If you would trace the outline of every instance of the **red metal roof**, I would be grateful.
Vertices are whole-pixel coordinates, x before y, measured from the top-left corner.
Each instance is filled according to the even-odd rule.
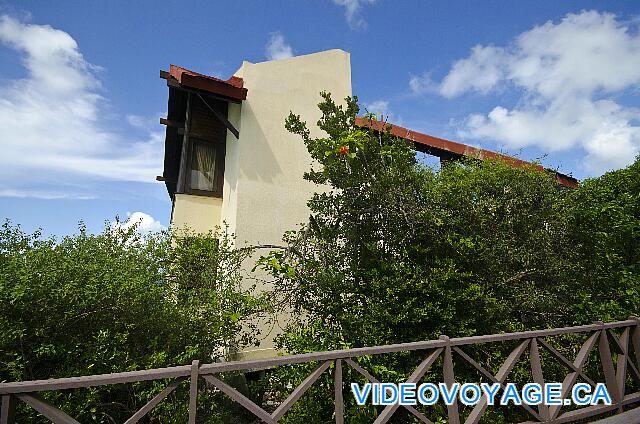
[[[483,160],[490,158],[495,158],[515,166],[533,166],[536,170],[553,172],[557,181],[565,186],[574,188],[578,186],[578,181],[573,177],[551,170],[546,170],[543,166],[525,161],[495,152],[448,140],[432,136],[415,131],[385,122],[373,120],[366,118],[356,117],[356,126],[371,128],[377,131],[384,131],[388,126],[392,135],[408,140],[413,142],[417,150],[439,157],[446,159],[464,156]]]
[[[161,77],[174,82],[185,88],[198,89],[216,95],[225,97],[239,101],[245,100],[247,95],[247,89],[243,87],[243,79],[238,77],[233,76],[227,80],[224,80],[191,71],[181,67],[171,64],[169,72],[161,71]]]

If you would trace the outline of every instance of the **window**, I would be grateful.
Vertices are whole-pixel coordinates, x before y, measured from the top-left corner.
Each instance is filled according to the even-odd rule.
[[[196,194],[222,197],[222,192],[224,169],[224,145],[207,141],[191,138],[190,140],[191,150],[189,158],[188,173],[188,192]]]

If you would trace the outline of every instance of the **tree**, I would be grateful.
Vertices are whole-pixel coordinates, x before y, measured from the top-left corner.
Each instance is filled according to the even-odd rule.
[[[318,125],[328,136],[313,139],[301,117],[291,114],[285,123],[288,130],[301,136],[310,154],[320,164],[305,174],[306,179],[319,185],[319,190],[308,203],[311,213],[308,225],[284,235],[289,248],[282,252],[274,252],[262,262],[278,280],[282,298],[289,299],[297,317],[279,341],[291,353],[378,345],[433,339],[443,334],[454,337],[515,331],[588,323],[598,319],[623,319],[640,310],[638,298],[638,162],[627,170],[590,181],[576,191],[557,184],[553,176],[529,166],[516,167],[496,160],[479,161],[470,159],[446,163],[437,171],[421,165],[410,145],[388,133],[356,127],[357,98],[347,98],[345,106],[338,105],[324,92]],[[328,382],[302,404],[291,422],[332,419]],[[373,360],[368,365],[377,371],[380,380],[403,380],[416,364],[415,358],[397,355]],[[369,422],[376,412],[351,407],[347,412],[349,422]],[[485,353],[479,362],[498,362],[503,352]],[[298,373],[288,375],[297,382]],[[620,295],[608,292],[615,287]]]
[[[601,177],[585,180],[578,190],[571,192],[566,201],[571,211],[568,229],[578,265],[575,270],[579,275],[581,286],[572,308],[572,312],[583,321],[589,319],[587,313],[591,313],[604,321],[612,320],[633,314],[638,315],[640,311],[640,155],[633,164],[626,168],[606,173]]]
[[[193,359],[212,360],[239,341],[236,335],[242,333],[245,319],[265,307],[263,300],[240,288],[240,264],[252,253],[252,249],[234,249],[230,235],[222,231],[206,235],[161,233],[143,237],[132,228],[106,227],[102,234],[90,234],[81,225],[79,233],[59,240],[42,238],[40,233],[26,234],[6,221],[0,232],[0,347],[0,381],[18,381],[117,372],[187,364]],[[82,421],[101,422],[122,422],[160,390],[161,384],[135,384],[49,394],[49,399]],[[182,422],[186,420],[187,392],[178,391],[153,411],[152,416],[165,422]],[[202,406],[204,417],[208,405],[212,412],[217,399],[210,396]],[[250,343],[257,337],[249,332],[239,342]]]

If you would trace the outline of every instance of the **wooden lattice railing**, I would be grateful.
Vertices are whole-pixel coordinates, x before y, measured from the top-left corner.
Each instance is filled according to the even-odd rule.
[[[167,386],[127,420],[126,424],[136,423],[178,387],[183,382],[189,381],[189,424],[195,424],[197,412],[198,380],[202,379],[228,396],[264,423],[277,423],[326,370],[332,369],[336,424],[344,422],[344,395],[348,386],[343,378],[344,366],[349,367],[369,381],[375,383],[380,382],[357,362],[357,358],[412,351],[424,358],[406,381],[410,383],[418,383],[437,361],[441,359],[443,382],[449,385],[455,382],[454,368],[458,360],[477,372],[487,381],[504,385],[524,353],[528,352],[528,363],[533,382],[543,385],[545,380],[541,358],[541,350],[568,371],[562,382],[562,397],[567,396],[571,388],[579,379],[594,387],[596,382],[586,374],[585,367],[593,350],[599,361],[600,374],[613,401],[611,405],[587,406],[563,412],[563,406],[521,406],[529,416],[529,422],[563,423],[572,422],[607,413],[618,413],[637,406],[640,402],[640,391],[629,393],[628,380],[640,382],[640,321],[637,317],[624,321],[535,331],[456,338],[441,337],[437,340],[287,356],[258,360],[203,364],[193,360],[191,365],[121,373],[0,384],[1,407],[0,412],[0,424],[15,423],[15,401],[22,401],[55,423],[78,423],[74,418],[39,397],[38,392],[81,388],[146,381],[173,379]],[[224,381],[222,373],[245,372],[270,369],[275,367],[318,362],[317,368],[272,411],[268,412]],[[468,354],[471,346],[505,342],[517,343],[495,375]],[[462,413],[459,404],[448,405],[446,413],[450,423],[460,423],[463,417],[466,423],[478,423],[488,409],[484,398],[468,412]],[[549,342],[551,338],[569,336],[586,337],[574,359],[569,359]],[[432,423],[426,414],[411,406],[389,405],[375,419],[376,424],[387,423],[399,408],[404,408],[421,422]]]

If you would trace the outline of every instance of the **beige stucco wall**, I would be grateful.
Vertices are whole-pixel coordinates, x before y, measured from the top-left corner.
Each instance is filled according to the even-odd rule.
[[[215,227],[220,225],[221,221],[222,207],[222,199],[213,197],[182,194],[175,194],[171,224],[173,228],[181,230],[186,228],[201,233],[206,233],[211,230],[215,230]]]
[[[246,241],[250,243],[272,243],[281,241],[282,233],[308,218],[306,202],[314,189],[314,185],[302,179],[303,173],[310,168],[311,159],[300,137],[289,133],[284,127],[284,122],[290,111],[300,115],[308,122],[313,136],[321,136],[321,131],[314,125],[321,116],[317,106],[321,99],[318,93],[323,90],[330,91],[335,99],[342,99],[351,94],[351,75],[349,53],[338,49],[280,60],[253,64],[246,61],[236,74],[244,79],[244,85],[248,90],[247,99],[243,102],[240,113],[240,140],[228,137],[225,170],[225,187],[235,187],[236,206],[225,203],[223,207],[223,219],[229,223],[235,219],[234,229],[239,241]]]
[[[282,237],[285,231],[297,228],[299,224],[308,221],[307,201],[317,188],[303,179],[303,173],[310,168],[312,161],[300,137],[289,133],[283,126],[290,110],[308,122],[312,137],[323,136],[315,124],[321,115],[317,105],[321,100],[320,91],[329,91],[337,102],[351,95],[350,53],[337,49],[287,59],[253,64],[245,61],[235,75],[244,78],[244,87],[248,89],[247,99],[240,104],[229,103],[228,120],[241,132],[238,140],[227,130],[223,199],[182,194],[176,194],[171,224],[175,228],[188,227],[199,232],[206,232],[225,222],[239,245],[282,244]],[[259,347],[242,351],[236,358],[256,358],[276,355],[272,340],[286,323],[289,315],[285,313],[268,322],[259,322],[264,340]]]
[[[337,102],[352,94],[350,59],[349,53],[337,49],[280,60],[258,63],[245,62],[236,74],[244,79],[244,85],[248,90],[247,98],[241,106],[233,105],[229,112],[230,121],[239,126],[240,136],[238,141],[228,132],[222,217],[236,235],[238,244],[282,244],[282,236],[285,231],[297,228],[299,223],[307,222],[309,215],[306,203],[317,187],[303,179],[303,173],[310,168],[312,161],[300,136],[289,134],[284,127],[284,122],[291,110],[308,123],[312,136],[322,136],[321,132],[315,125],[321,115],[317,105],[321,100],[320,91],[329,91]],[[286,323],[287,314],[277,318],[276,326],[271,330],[272,323],[263,327],[263,336],[269,334],[259,347],[243,352],[243,357],[253,358],[274,355],[272,339]]]

